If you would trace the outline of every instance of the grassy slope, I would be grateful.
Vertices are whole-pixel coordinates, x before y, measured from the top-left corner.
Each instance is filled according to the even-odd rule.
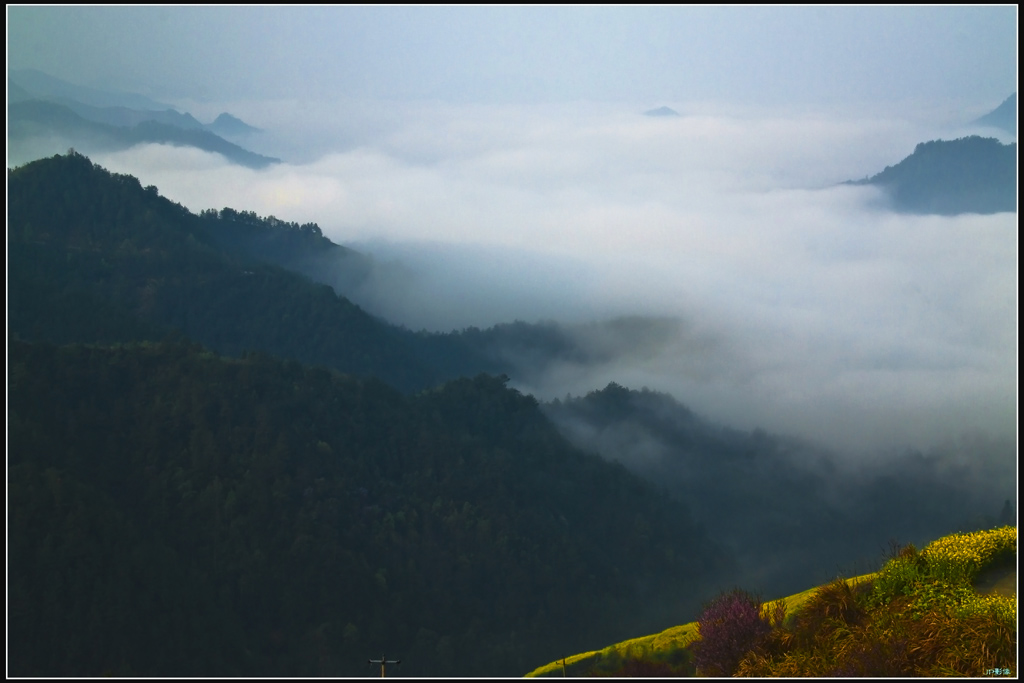
[[[578,654],[565,658],[564,663],[567,675],[585,675],[605,659],[649,658],[655,654],[666,655],[686,647],[697,638],[697,622],[690,623],[672,627],[656,634],[640,637],[617,643],[602,649]],[[814,587],[793,595],[765,603],[768,609],[782,600],[786,602],[788,616],[787,621],[811,598],[820,587]],[[563,659],[542,666],[527,674],[526,677],[557,676],[562,674]],[[858,583],[872,580],[877,574],[873,573],[847,579],[847,583],[852,586]]]
[[[1006,526],[991,530],[947,535],[929,544],[920,554],[912,545],[899,551],[880,571],[844,580],[849,587],[871,581],[874,598],[884,604],[901,605],[909,624],[927,623],[924,630],[903,631],[904,637],[920,639],[914,649],[918,654],[930,650],[928,657],[912,662],[898,655],[896,660],[883,660],[904,668],[949,675],[998,670],[1013,672],[1016,668],[1016,628],[1010,628],[1016,620],[1016,526]],[[617,669],[627,660],[665,663],[670,667],[679,661],[682,650],[699,638],[695,621],[649,636],[625,641],[600,650],[575,655],[533,670],[526,677],[564,674],[585,675]],[[800,611],[820,610],[834,590],[819,586],[785,598],[787,631],[795,626],[805,629],[816,620],[798,626]],[[770,656],[746,671],[788,671],[774,668]],[[845,652],[845,666],[868,666],[865,655],[851,660]],[[856,617],[851,622],[844,616],[840,627],[864,623]],[[778,600],[767,603],[765,613],[770,614]],[[892,613],[881,620],[892,625]],[[799,670],[806,670],[806,655]],[[819,629],[824,623],[809,628]]]

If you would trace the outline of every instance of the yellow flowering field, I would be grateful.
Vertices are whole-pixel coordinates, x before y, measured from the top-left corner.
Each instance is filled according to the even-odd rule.
[[[959,617],[988,616],[1006,623],[1016,623],[1017,603],[1016,596],[1008,597],[994,595],[982,596],[968,589],[971,580],[983,568],[991,563],[1015,554],[1017,547],[1017,527],[1006,526],[996,529],[966,533],[956,533],[934,541],[922,550],[921,557],[926,560],[930,575],[944,578],[952,584],[944,589],[947,600]],[[918,586],[919,600],[928,592],[925,586]]]
[[[956,533],[937,540],[931,543],[922,550],[921,555],[931,564],[937,564],[946,561],[954,563],[964,568],[970,577],[987,564],[1001,556],[1015,553],[1017,548],[1017,527],[1006,526],[996,529],[966,533]]]
[[[983,596],[979,595],[962,604],[956,612],[958,617],[963,618],[974,616],[989,616],[1007,623],[1016,623],[1017,615],[1017,602],[1016,597],[990,596]]]

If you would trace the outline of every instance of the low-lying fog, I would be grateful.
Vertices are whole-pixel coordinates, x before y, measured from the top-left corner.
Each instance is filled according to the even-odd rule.
[[[909,107],[906,111],[757,111],[673,102],[515,106],[346,102],[314,104],[239,102],[184,106],[205,121],[224,109],[267,131],[245,143],[254,151],[283,158],[287,162],[259,172],[226,164],[216,155],[155,145],[93,158],[112,171],[131,173],[194,211],[229,206],[292,221],[318,223],[332,240],[371,255],[378,266],[370,280],[349,296],[375,314],[411,328],[444,331],[521,320],[584,323],[628,314],[672,318],[677,332],[639,345],[634,335],[600,342],[626,346],[613,360],[595,365],[562,365],[518,387],[543,399],[583,393],[611,382],[669,392],[698,413],[738,429],[762,428],[809,438],[842,450],[928,448],[973,434],[1015,440],[1017,356],[1017,215],[943,217],[894,214],[878,190],[836,184],[872,175],[908,156],[918,142],[967,134],[950,123],[984,114]],[[641,112],[667,103],[680,117],[647,117]]]

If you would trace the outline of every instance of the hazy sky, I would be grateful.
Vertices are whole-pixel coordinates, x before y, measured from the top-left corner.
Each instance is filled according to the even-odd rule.
[[[877,190],[835,184],[873,174],[907,156],[921,141],[969,134],[968,122],[994,108],[1017,88],[1017,8],[1008,7],[628,8],[8,8],[8,57],[10,68],[35,68],[75,83],[140,92],[181,106],[207,122],[224,109],[266,130],[245,146],[286,160],[261,172],[233,166],[214,154],[153,145],[93,158],[110,170],[131,173],[194,211],[227,206],[320,225],[331,239],[372,253],[382,267],[356,301],[397,323],[440,330],[548,318],[579,323],[633,313],[679,319],[679,334],[596,367],[561,366],[524,388],[546,398],[600,388],[610,381],[668,391],[696,411],[736,427],[760,426],[849,447],[924,447],[975,433],[1015,439],[1017,396],[1017,215],[909,216],[889,212]],[[639,113],[665,104],[684,116],[652,119]]]
[[[503,7],[263,7],[251,8],[217,7],[8,7],[8,67],[33,68],[82,84],[131,90],[155,96],[223,100],[251,98],[422,98],[464,102],[527,102],[577,100],[674,102],[716,100],[747,104],[938,100],[985,102],[994,106],[1016,88],[1017,6],[990,7]]]

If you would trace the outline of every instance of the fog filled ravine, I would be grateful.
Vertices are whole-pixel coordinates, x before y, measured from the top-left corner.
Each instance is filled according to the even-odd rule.
[[[828,8],[815,16],[794,8],[730,10],[363,8],[146,9],[8,8],[8,366],[9,672],[13,675],[371,675],[366,658],[403,659],[391,675],[520,675],[549,660],[694,620],[701,603],[737,585],[770,599],[876,568],[890,542],[922,544],[951,532],[1015,522],[1017,499],[1017,390],[1016,33],[1004,30],[1006,8]],[[163,42],[160,25],[189,36],[190,51]],[[887,74],[867,73],[859,36],[872,35],[868,60]],[[690,24],[740,49],[718,52]],[[676,46],[672,25],[706,48]],[[767,21],[779,36],[754,38]]]

